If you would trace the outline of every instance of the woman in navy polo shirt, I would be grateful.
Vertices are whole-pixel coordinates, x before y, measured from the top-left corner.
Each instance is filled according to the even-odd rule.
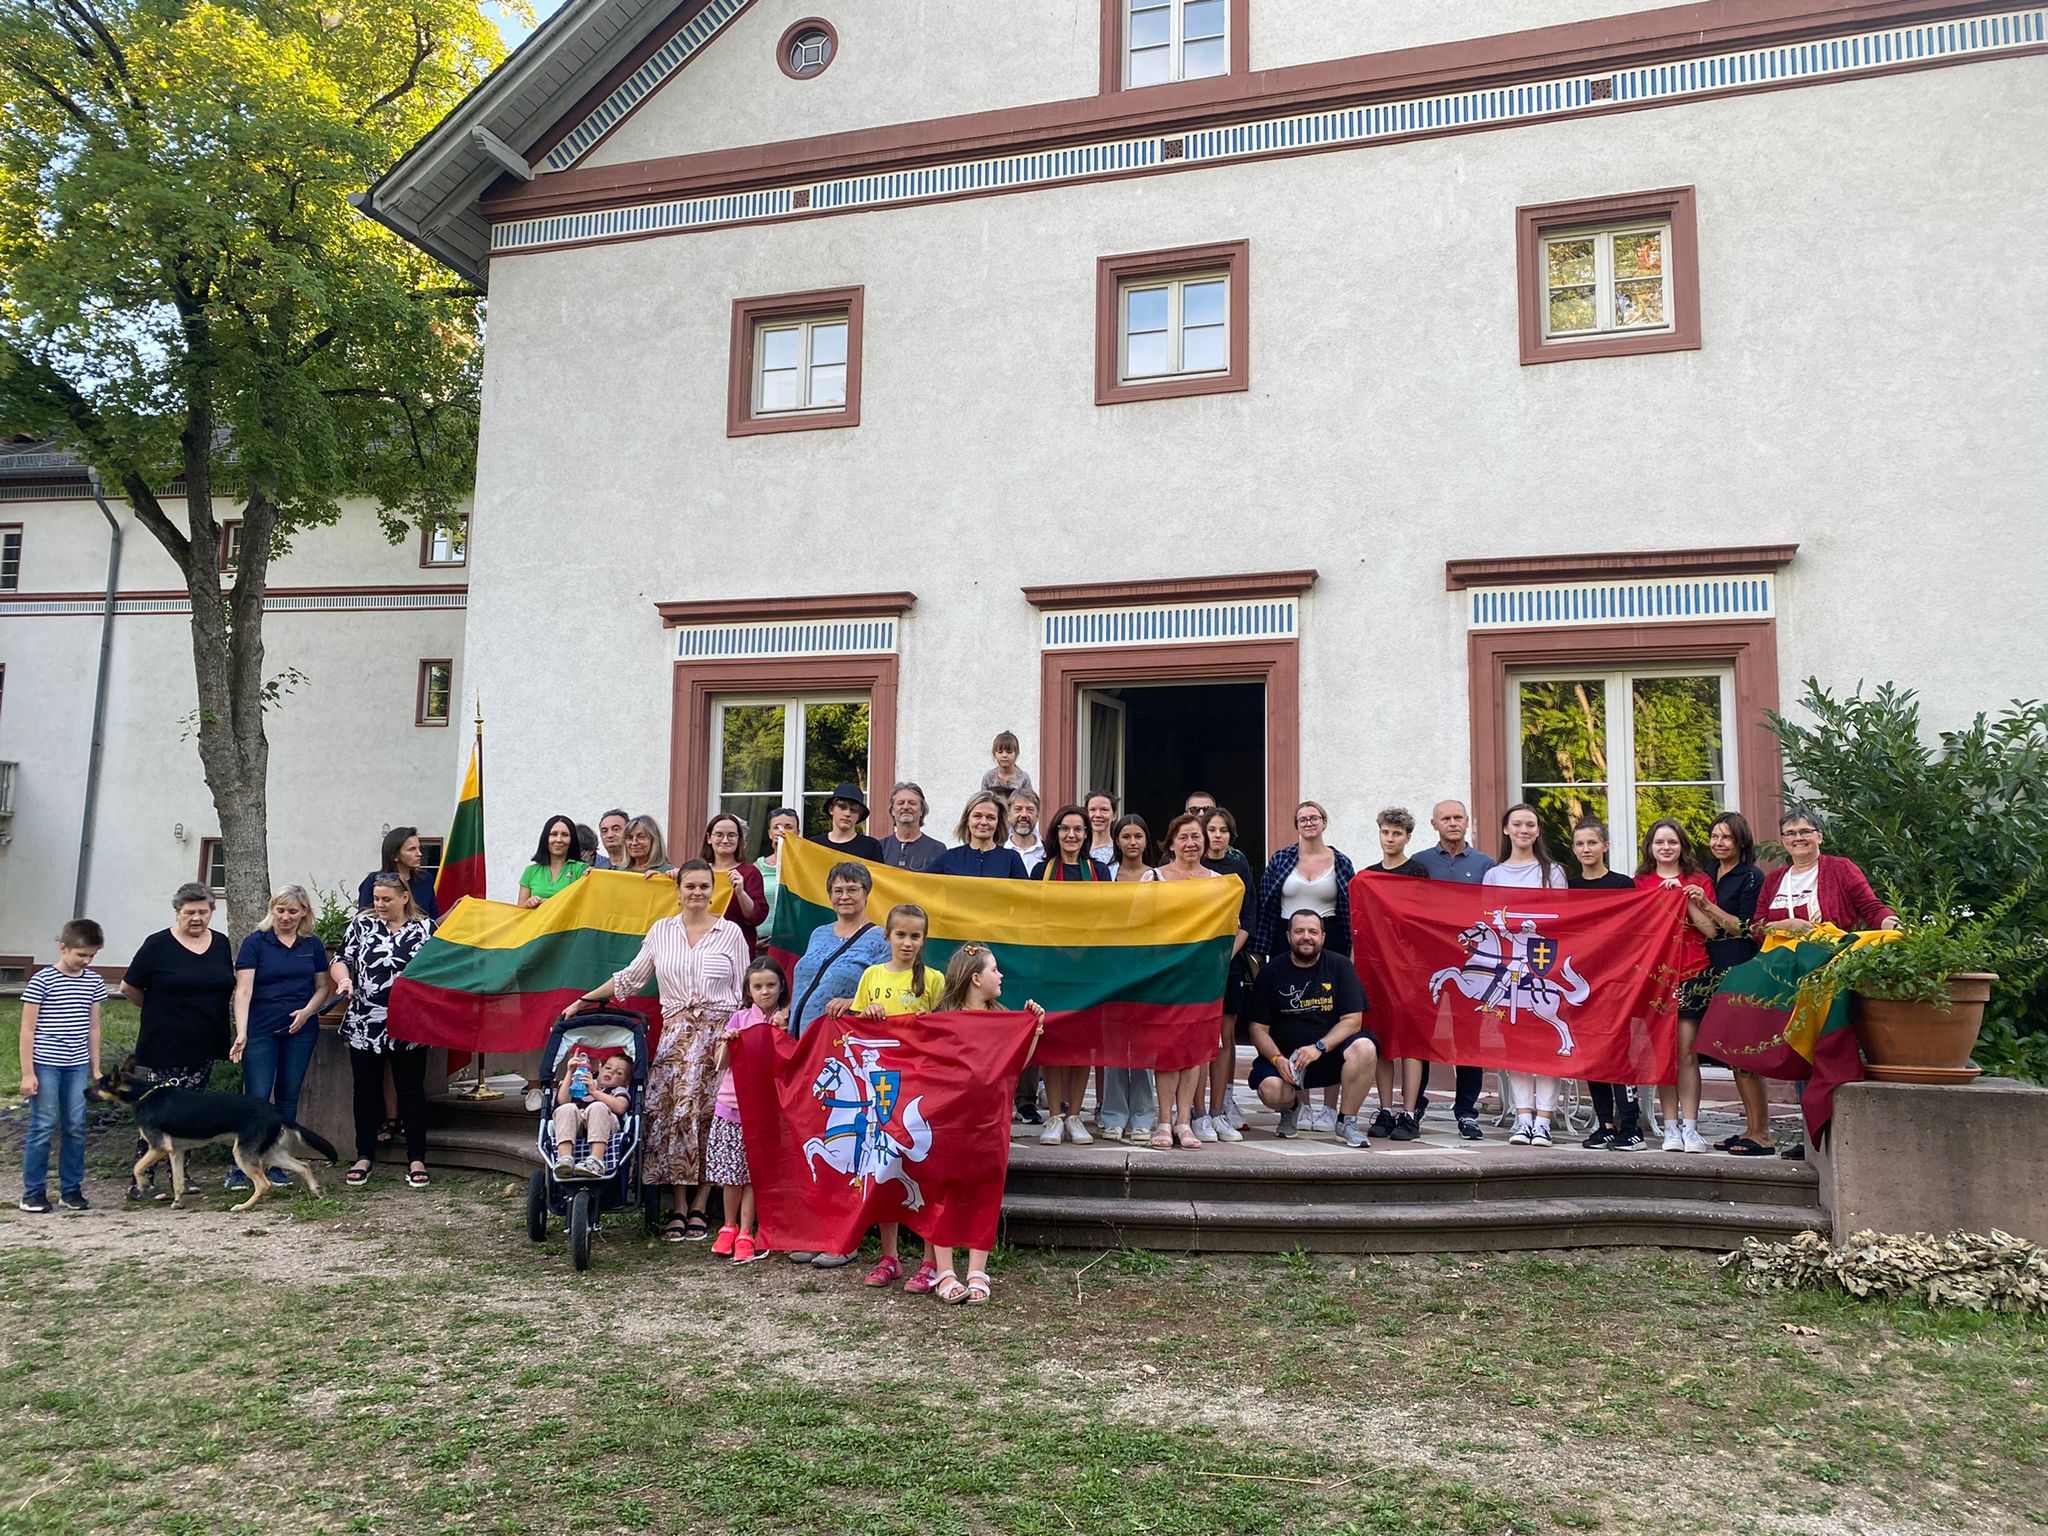
[[[285,1119],[294,1122],[301,1090],[318,1042],[318,1014],[332,994],[328,958],[321,939],[311,931],[312,904],[307,892],[298,885],[284,885],[274,893],[265,919],[243,941],[236,960],[233,1011],[235,1035],[229,1058],[241,1064],[245,1094],[274,1102]],[[230,1173],[230,1187],[247,1187],[246,1179],[237,1167]],[[271,1169],[272,1184],[288,1187],[289,1178]]]
[[[398,825],[387,832],[381,844],[379,869],[363,877],[358,890],[358,912],[368,912],[372,905],[372,888],[379,873],[396,873],[405,878],[411,890],[414,902],[429,923],[438,923],[440,916],[432,877],[423,872],[423,851],[416,827]]]

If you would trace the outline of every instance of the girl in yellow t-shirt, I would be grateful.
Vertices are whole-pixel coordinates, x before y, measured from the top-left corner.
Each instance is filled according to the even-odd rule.
[[[923,952],[928,930],[928,916],[921,907],[908,903],[893,906],[884,923],[891,960],[865,968],[849,1011],[873,1019],[934,1011],[945,980],[942,971],[924,965]],[[898,1251],[900,1224],[891,1222],[880,1224],[882,1257],[864,1281],[869,1286],[884,1287],[903,1275]],[[932,1290],[938,1270],[929,1251],[919,1269],[905,1284],[905,1290],[919,1294]]]

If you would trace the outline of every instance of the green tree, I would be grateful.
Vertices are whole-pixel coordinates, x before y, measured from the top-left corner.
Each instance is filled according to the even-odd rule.
[[[482,296],[352,209],[348,202],[422,135],[503,56],[499,35],[466,0],[0,0],[0,425],[53,438],[80,453],[178,563],[190,596],[198,750],[224,838],[230,925],[243,932],[262,914],[268,889],[265,709],[279,689],[264,673],[263,608],[268,565],[300,529],[333,521],[344,496],[373,498],[394,539],[406,525],[447,518],[473,475]],[[216,567],[218,498],[243,519],[242,557],[226,591]],[[160,490],[180,478],[186,490],[181,513]]]

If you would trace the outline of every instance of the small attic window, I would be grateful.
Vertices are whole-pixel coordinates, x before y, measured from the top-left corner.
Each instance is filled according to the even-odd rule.
[[[831,24],[819,18],[809,18],[796,23],[786,30],[778,46],[778,63],[786,76],[799,80],[810,79],[822,73],[837,55],[837,34]]]

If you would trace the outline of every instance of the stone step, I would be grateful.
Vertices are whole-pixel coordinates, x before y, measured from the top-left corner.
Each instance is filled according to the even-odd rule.
[[[1481,1203],[1353,1201],[1287,1206],[1258,1201],[1081,1198],[1005,1195],[1003,1236],[1007,1242],[1082,1248],[1128,1247],[1180,1252],[1288,1252],[1294,1249],[1338,1253],[1467,1252],[1621,1246],[1733,1249],[1750,1235],[1780,1242],[1801,1231],[1829,1229],[1821,1210],[1744,1203],[1642,1198],[1513,1199]]]

